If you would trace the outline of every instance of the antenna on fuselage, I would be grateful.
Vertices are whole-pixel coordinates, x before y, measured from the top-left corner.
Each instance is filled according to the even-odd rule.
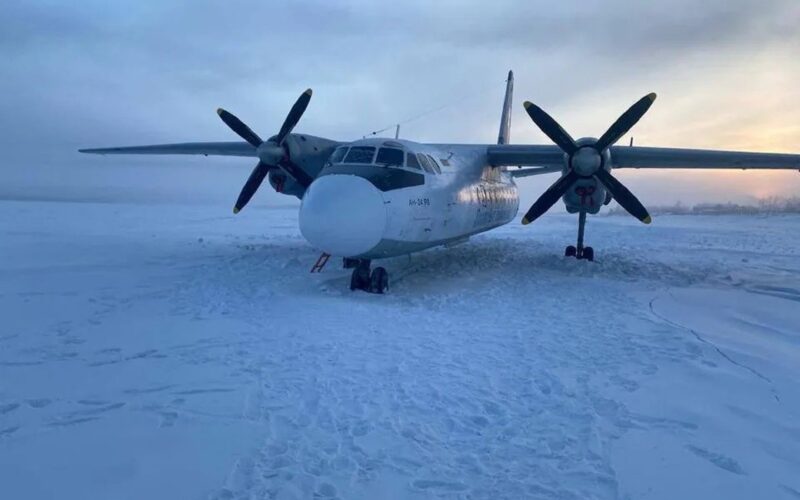
[[[364,137],[371,136],[376,136],[386,131],[390,130],[393,126],[396,127],[396,138],[399,138],[399,125],[415,121],[427,116],[455,106],[466,99],[485,93],[493,89],[496,84],[495,83],[491,83],[471,93],[463,95],[449,102],[422,112],[381,129],[373,131],[365,135]],[[513,75],[510,74],[512,81],[513,83]],[[503,81],[507,84],[508,80]]]
[[[401,124],[397,124],[396,127],[395,135],[395,139],[399,139],[400,125]]]

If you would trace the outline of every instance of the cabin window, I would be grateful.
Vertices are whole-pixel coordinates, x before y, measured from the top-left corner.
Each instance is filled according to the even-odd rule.
[[[378,150],[376,164],[388,166],[403,166],[404,162],[404,154],[403,150],[394,148],[383,147]]]
[[[434,169],[435,173],[440,174],[441,174],[441,169],[435,158],[429,155],[427,155],[431,163],[432,168]]]
[[[415,169],[420,170],[422,169],[416,155],[413,153],[409,152],[407,155],[407,164],[406,162],[407,167]]]
[[[345,158],[345,163],[368,164],[373,163],[376,147],[371,147],[358,146],[356,147],[351,147]]]
[[[417,157],[423,169],[427,172],[432,174],[435,173],[433,167],[430,163],[430,161],[426,155],[422,154],[418,154]]]
[[[330,163],[341,163],[345,156],[348,150],[348,147],[338,147],[331,156],[329,160]]]

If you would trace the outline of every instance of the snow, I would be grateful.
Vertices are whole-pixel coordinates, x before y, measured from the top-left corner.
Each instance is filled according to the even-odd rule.
[[[513,223],[451,249],[437,249],[385,262],[393,281],[386,297],[348,291],[349,273],[332,260],[321,275],[308,273],[318,255],[299,235],[296,210],[250,207],[234,218],[227,207],[19,201],[2,201],[0,211],[0,498],[55,498],[465,498],[800,498],[800,250],[800,217],[662,216],[649,227],[624,217],[590,217],[586,240],[596,248],[597,263],[562,258],[563,247],[575,240],[575,217],[548,215],[529,227]]]

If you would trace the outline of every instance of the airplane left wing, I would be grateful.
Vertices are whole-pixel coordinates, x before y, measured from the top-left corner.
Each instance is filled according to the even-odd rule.
[[[773,169],[800,170],[800,154],[761,153],[672,148],[614,146],[609,149],[614,168],[681,169]],[[564,168],[565,156],[559,147],[544,145],[488,145],[487,150],[488,162],[494,166],[527,166],[545,168]],[[525,176],[520,169],[518,176]]]
[[[564,154],[557,146],[543,145],[489,145],[487,148],[488,163],[493,166],[517,166],[557,167],[563,168],[565,159]]]
[[[761,153],[669,148],[612,146],[610,152],[614,168],[655,168],[678,169],[775,169],[800,170],[800,154]]]
[[[257,157],[256,148],[246,142],[197,142],[193,143],[186,143],[139,146],[86,149],[80,149],[79,152],[93,154],[139,154],[168,155],[174,154],[181,155],[201,155],[249,157]]]
[[[558,165],[553,166],[541,167],[521,168],[517,170],[509,170],[510,175],[515,178],[525,177],[559,172],[563,171],[563,167]]]

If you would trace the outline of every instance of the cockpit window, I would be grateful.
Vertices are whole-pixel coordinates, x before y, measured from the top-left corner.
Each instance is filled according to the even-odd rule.
[[[429,155],[427,155],[431,163],[431,165],[437,174],[441,174],[441,168],[433,157]]]
[[[435,173],[433,167],[430,163],[430,161],[428,157],[427,157],[423,154],[417,154],[418,159],[423,169],[427,172],[432,174]]]
[[[421,167],[418,160],[417,159],[416,155],[413,153],[409,152],[407,156],[407,167],[419,170],[421,170]]]
[[[341,163],[347,152],[349,148],[345,147],[338,147],[331,156],[329,160],[330,163]]]
[[[345,163],[352,163],[371,164],[374,158],[376,147],[369,147],[359,146],[357,147],[351,147],[345,158]]]
[[[404,153],[401,149],[382,147],[378,151],[376,162],[377,165],[394,166],[403,166],[404,162]]]

